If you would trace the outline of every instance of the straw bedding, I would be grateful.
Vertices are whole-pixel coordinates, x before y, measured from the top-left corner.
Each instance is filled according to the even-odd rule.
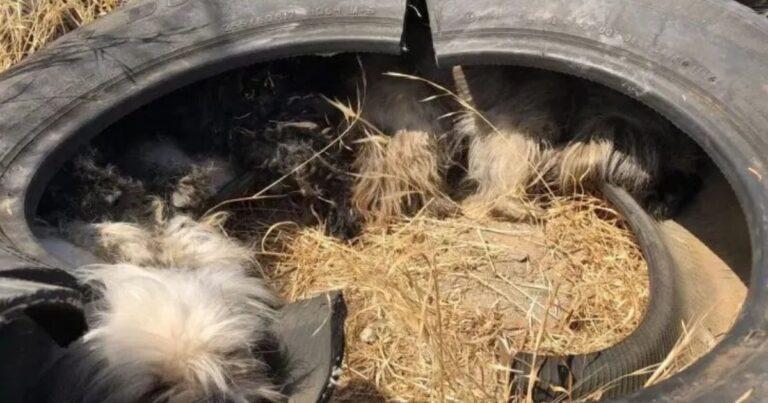
[[[344,243],[328,236],[319,227],[297,228],[290,226],[272,229],[263,245],[281,245],[275,250],[262,250],[277,258],[270,275],[285,297],[292,300],[330,289],[343,289],[349,306],[346,365],[337,401],[358,401],[373,398],[402,401],[508,401],[508,360],[519,350],[555,353],[580,353],[602,349],[619,341],[637,326],[648,298],[647,268],[633,237],[621,216],[599,199],[585,196],[553,200],[542,221],[535,224],[510,224],[482,218],[455,217],[439,220],[423,213],[387,226],[373,225],[366,227],[355,244]],[[543,334],[536,346],[538,331]]]

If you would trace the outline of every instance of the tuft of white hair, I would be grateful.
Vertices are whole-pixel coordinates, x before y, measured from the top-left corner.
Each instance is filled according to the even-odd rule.
[[[532,215],[537,211],[527,200],[529,189],[541,181],[550,167],[553,154],[552,148],[538,140],[512,132],[499,132],[480,137],[475,136],[471,139],[468,158],[467,178],[477,185],[476,193],[469,198],[468,204],[481,206],[495,215],[514,220],[523,219]]]
[[[93,284],[101,298],[95,309],[95,325],[84,337],[87,348],[99,364],[88,380],[79,380],[95,390],[109,390],[109,401],[133,401],[143,399],[182,402],[211,400],[250,401],[257,399],[276,400],[281,397],[267,374],[267,367],[253,346],[264,337],[275,313],[273,308],[279,301],[260,279],[247,276],[243,270],[209,267],[196,270],[144,268],[128,264],[86,266],[79,274],[82,279]]]
[[[402,67],[391,58],[370,55],[363,58],[369,69],[366,74],[372,80],[366,81],[361,111],[362,117],[379,132],[375,136],[364,129],[359,151],[353,165],[357,177],[353,186],[352,205],[369,222],[383,223],[400,216],[413,213],[428,204],[431,210],[449,206],[443,192],[444,184],[443,176],[452,146],[442,133],[443,129],[440,118],[450,111],[435,92],[434,88],[426,83],[400,77],[381,76],[386,70],[403,71]]]
[[[640,133],[628,132],[620,133],[617,124],[601,117],[596,117],[586,124],[563,150],[560,156],[560,163],[558,175],[558,182],[564,190],[578,191],[582,188],[605,182],[621,186],[631,193],[637,194],[646,190],[659,178],[661,166],[656,142]],[[616,142],[624,142],[624,147],[619,148]]]
[[[248,248],[226,235],[221,228],[226,218],[226,214],[216,214],[205,219],[197,221],[186,215],[178,215],[169,219],[158,217],[148,230],[138,224],[123,222],[88,223],[76,222],[67,225],[65,229],[66,234],[75,244],[88,249],[101,258],[110,263],[126,263],[149,267],[170,268],[179,267],[194,269],[211,267],[246,268],[252,264],[252,255]]]
[[[64,225],[64,233],[74,244],[87,249],[103,260],[110,262],[128,263],[138,265],[153,265],[155,261],[156,246],[153,241],[152,233],[138,224],[122,222],[87,223],[76,221]]]
[[[191,269],[215,267],[222,268],[242,268],[250,266],[252,262],[252,255],[250,250],[231,238],[225,235],[221,227],[226,218],[226,214],[216,214],[200,221],[196,221],[186,215],[179,215],[170,219],[158,229],[155,239],[159,247],[156,259],[162,267],[182,267]]]

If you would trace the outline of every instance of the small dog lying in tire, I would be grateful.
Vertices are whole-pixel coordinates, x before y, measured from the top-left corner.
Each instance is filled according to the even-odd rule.
[[[161,216],[150,229],[131,223],[72,224],[69,237],[111,263],[87,266],[79,271],[79,277],[91,286],[96,298],[89,312],[90,329],[68,358],[69,368],[62,379],[57,379],[54,396],[68,401],[161,401],[178,402],[201,401],[276,401],[282,399],[260,346],[268,344],[271,325],[281,301],[261,279],[248,273],[251,262],[250,252],[220,232],[221,216],[199,222],[182,215],[166,220]]]

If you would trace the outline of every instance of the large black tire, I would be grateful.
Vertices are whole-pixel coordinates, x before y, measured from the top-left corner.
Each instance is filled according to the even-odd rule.
[[[529,380],[532,367],[536,369],[537,382],[532,398],[536,401],[557,401],[565,399],[579,399],[597,391],[601,392],[603,397],[624,396],[641,388],[652,374],[647,369],[663,361],[679,338],[681,331],[682,318],[679,297],[675,291],[675,279],[676,267],[662,238],[657,222],[624,190],[612,185],[604,185],[601,192],[626,219],[630,227],[637,236],[639,245],[648,264],[650,293],[649,304],[642,321],[633,333],[617,344],[602,350],[586,354],[559,356],[534,356],[530,353],[518,354],[512,366],[513,370],[525,374],[515,379],[515,385],[525,391]]]
[[[640,100],[671,120],[698,142],[725,175],[735,191],[748,222],[753,256],[749,294],[735,325],[716,348],[688,369],[666,381],[632,395],[629,399],[635,401],[735,401],[745,397],[761,401],[768,393],[768,265],[765,252],[768,246],[768,54],[768,20],[736,2],[719,0],[556,0],[546,1],[514,0],[482,0],[470,2],[459,0],[428,0],[435,49],[439,63],[446,65],[465,64],[513,64],[550,69],[600,82]]]

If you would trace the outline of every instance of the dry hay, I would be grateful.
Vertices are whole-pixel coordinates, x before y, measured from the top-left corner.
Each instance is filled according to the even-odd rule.
[[[0,73],[43,47],[48,43],[67,32],[106,14],[116,8],[120,0],[5,0],[0,3]]]
[[[336,398],[340,401],[387,399],[414,401],[508,401],[508,359],[516,351],[532,349],[544,315],[548,315],[547,325],[538,342],[538,352],[578,353],[602,349],[617,342],[633,331],[642,318],[648,295],[647,268],[633,236],[620,216],[597,198],[583,196],[552,201],[542,222],[534,225],[506,224],[486,219],[459,217],[438,220],[423,214],[387,226],[369,225],[354,245],[325,236],[322,228],[274,227],[264,245],[282,245],[280,250],[262,250],[272,256],[278,255],[270,276],[286,298],[293,300],[331,289],[343,289],[348,306],[346,366]]]

